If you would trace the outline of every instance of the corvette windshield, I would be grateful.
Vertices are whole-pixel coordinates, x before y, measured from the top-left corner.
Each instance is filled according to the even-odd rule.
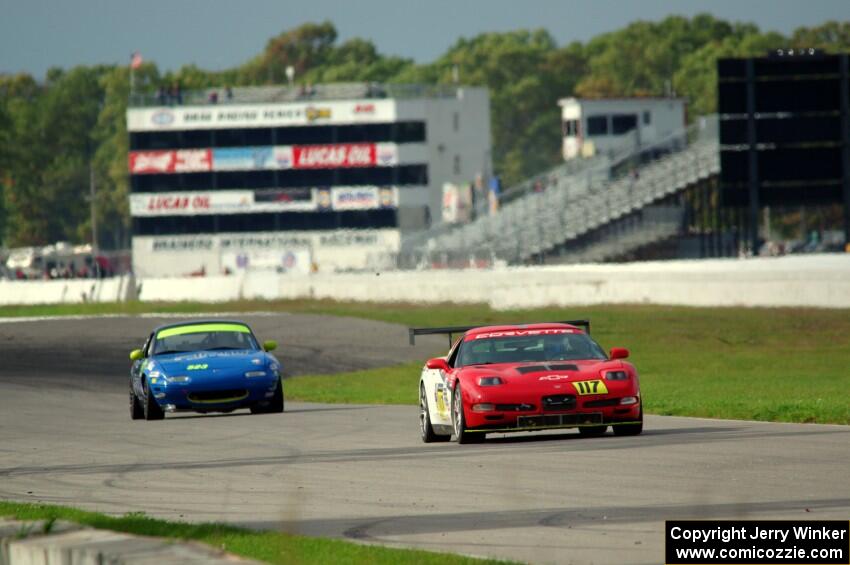
[[[599,345],[583,333],[563,333],[554,335],[512,336],[470,340],[461,344],[458,360],[458,366],[482,364],[560,361],[568,360],[607,359],[606,355]]]
[[[172,353],[190,352],[204,350],[255,350],[259,349],[257,342],[247,327],[234,324],[202,324],[195,326],[180,326],[161,330],[157,335],[153,347],[153,354],[158,355]]]

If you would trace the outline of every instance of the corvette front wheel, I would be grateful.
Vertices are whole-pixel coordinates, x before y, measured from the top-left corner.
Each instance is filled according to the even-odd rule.
[[[424,443],[440,442],[449,440],[451,435],[441,435],[435,433],[431,424],[430,416],[425,389],[424,384],[420,384],[420,432],[421,438]]]
[[[485,438],[485,433],[481,432],[472,432],[466,429],[466,425],[462,397],[462,392],[460,383],[458,382],[455,387],[453,395],[452,410],[452,419],[455,436],[459,444],[478,443],[482,442]]]
[[[632,436],[641,434],[643,429],[643,417],[642,406],[641,408],[638,422],[633,424],[614,425],[613,428],[614,434],[618,436]]]

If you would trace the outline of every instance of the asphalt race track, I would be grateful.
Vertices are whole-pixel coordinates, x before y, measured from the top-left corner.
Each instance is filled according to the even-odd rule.
[[[0,499],[56,503],[115,513],[138,511],[169,519],[234,522],[260,528],[547,563],[662,563],[664,519],[705,518],[849,519],[850,507],[850,427],[758,423],[649,416],[645,434],[635,437],[580,438],[576,432],[496,437],[481,445],[422,444],[418,438],[417,407],[288,404],[282,415],[171,415],[161,422],[130,421],[127,406],[127,354],[159,318],[106,318],[100,319],[0,323]],[[349,370],[426,357],[443,343],[437,338],[410,349],[404,328],[375,322],[304,315],[245,316],[262,339],[278,339],[287,374]]]

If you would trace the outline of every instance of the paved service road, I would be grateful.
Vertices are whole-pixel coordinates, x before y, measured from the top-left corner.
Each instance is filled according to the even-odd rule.
[[[131,422],[127,413],[124,376],[118,374],[119,387],[75,389],[71,385],[87,378],[84,363],[56,365],[52,359],[68,359],[85,336],[84,321],[49,330],[69,340],[39,362],[15,360],[8,335],[36,335],[26,324],[0,325],[0,499],[43,501],[116,513],[139,511],[170,519],[227,521],[260,528],[509,558],[538,563],[657,563],[663,561],[663,520],[694,518],[849,519],[850,508],[850,427],[758,423],[649,416],[644,436],[581,438],[575,433],[497,437],[481,445],[423,444],[418,440],[417,407],[324,405],[287,403],[287,412],[279,415],[171,415],[161,422]],[[369,346],[377,331],[399,336],[399,352],[407,348],[403,328],[379,324],[344,338],[347,321],[334,321],[327,330],[315,330],[329,319],[299,316],[302,334],[316,336],[321,355],[334,353],[325,343]],[[379,350],[352,357],[367,365],[380,360]],[[283,360],[287,357],[287,343],[298,344],[297,336],[281,337]]]

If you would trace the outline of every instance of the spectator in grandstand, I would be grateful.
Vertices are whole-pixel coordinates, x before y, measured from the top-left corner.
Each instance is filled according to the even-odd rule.
[[[167,102],[167,98],[168,98],[166,90],[163,86],[159,86],[157,90],[156,95],[157,103],[164,106]]]
[[[213,104],[217,104],[218,100],[218,92],[216,91],[211,91],[208,96],[208,103]]]
[[[231,102],[233,99],[233,92],[232,88],[228,85],[226,86],[225,87],[225,97],[228,102]]]
[[[630,170],[629,177],[628,191],[630,199],[633,195],[634,189],[639,179],[639,173],[636,167]]]

